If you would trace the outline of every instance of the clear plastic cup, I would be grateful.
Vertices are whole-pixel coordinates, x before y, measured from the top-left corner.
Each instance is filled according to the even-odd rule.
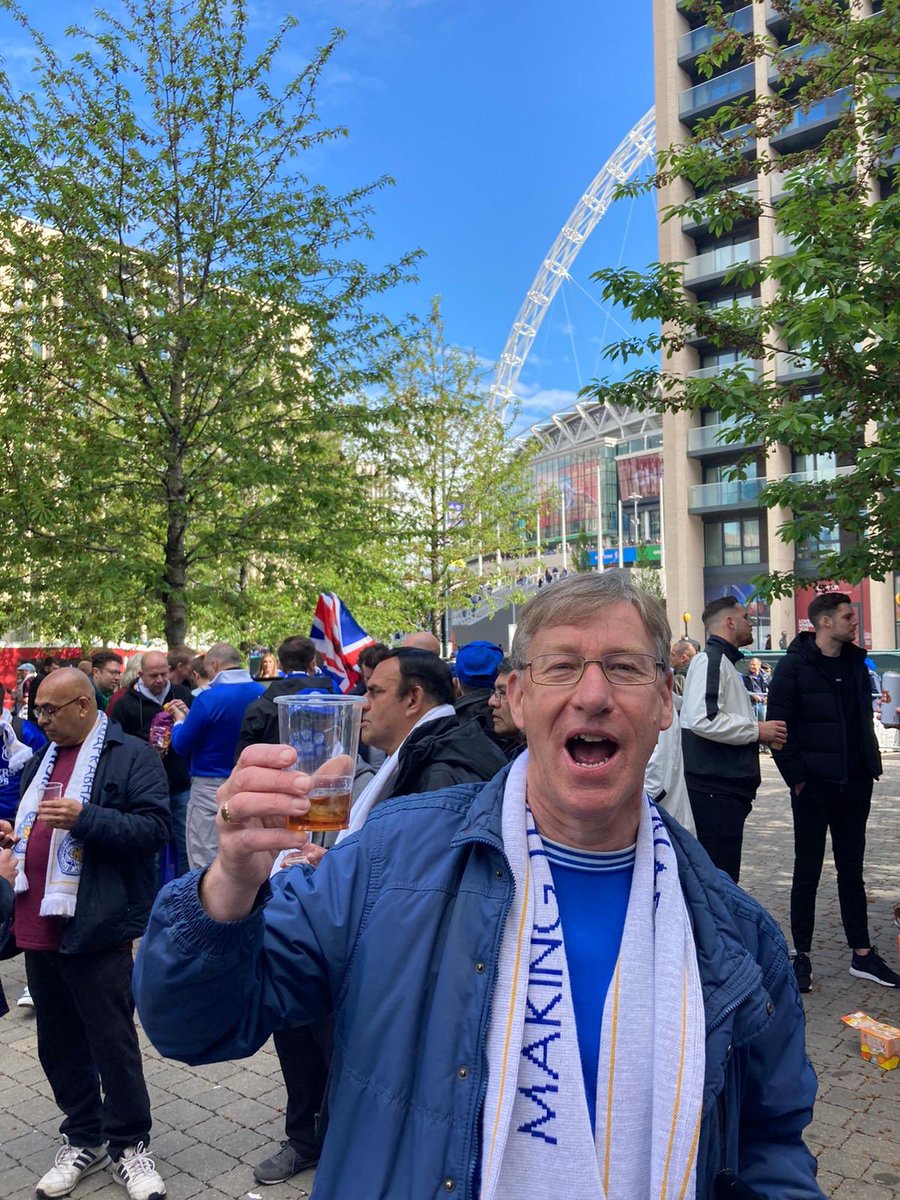
[[[295,769],[310,775],[312,782],[309,793],[310,809],[304,817],[286,817],[287,828],[298,831],[335,831],[348,827],[357,756],[362,710],[366,697],[314,693],[305,695],[286,695],[274,697],[278,708],[280,742],[293,748],[298,756]]]

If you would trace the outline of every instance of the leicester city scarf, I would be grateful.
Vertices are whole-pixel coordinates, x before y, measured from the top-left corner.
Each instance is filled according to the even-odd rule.
[[[591,1129],[584,1089],[562,929],[549,866],[525,798],[527,752],[514,762],[505,785],[502,819],[504,847],[515,877],[516,891],[504,932],[488,1037],[488,1085],[482,1120],[482,1200],[555,1200],[561,1190],[571,1200],[693,1200],[705,1061],[705,1021],[695,947],[672,846],[654,805],[645,797],[639,823],[633,879],[619,956],[604,1006],[597,1077],[596,1130]]]
[[[54,829],[51,838],[44,894],[40,907],[40,917],[73,917],[75,910],[83,856],[82,843],[67,830]],[[28,891],[28,881],[25,872],[25,858],[28,840],[37,816],[37,808],[56,761],[58,746],[52,743],[20,801],[15,824],[15,832],[18,842],[14,849],[16,860],[15,893]],[[80,800],[83,805],[89,803],[94,776],[105,739],[108,720],[104,712],[99,712],[95,723],[80,747],[66,791],[71,798]]]

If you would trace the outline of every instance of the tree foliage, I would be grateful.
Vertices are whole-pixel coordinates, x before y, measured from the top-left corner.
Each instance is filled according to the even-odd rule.
[[[623,403],[680,411],[717,410],[723,424],[722,445],[788,445],[797,455],[834,455],[830,478],[785,478],[767,484],[761,501],[786,507],[790,515],[777,531],[785,541],[810,545],[824,529],[841,529],[840,544],[819,551],[817,578],[858,582],[866,576],[882,579],[896,567],[900,545],[900,427],[897,398],[900,393],[900,194],[897,186],[900,11],[897,0],[886,0],[882,13],[866,16],[857,4],[832,0],[769,0],[791,25],[786,46],[738,32],[721,4],[695,0],[694,6],[720,33],[699,64],[708,77],[766,54],[778,78],[772,93],[730,103],[697,125],[687,142],[660,150],[654,179],[624,186],[624,193],[686,179],[695,194],[665,210],[664,220],[705,219],[713,236],[726,235],[748,220],[773,226],[779,239],[775,256],[731,266],[725,283],[762,296],[762,303],[712,307],[684,291],[681,263],[655,264],[645,272],[606,270],[596,273],[605,299],[624,303],[637,319],[652,321],[659,331],[609,346],[606,356],[626,361],[649,351],[661,357],[662,366],[632,370],[623,384],[592,383],[588,395],[611,389]],[[747,361],[763,363],[762,373],[739,364],[711,378],[683,378],[668,362],[697,331],[714,347],[734,349]],[[831,107],[838,119],[819,145],[778,154],[767,140],[821,105]],[[772,572],[762,583],[764,592],[780,596],[809,581],[794,572]],[[758,175],[770,175],[774,200],[763,202],[754,186],[740,187]],[[776,382],[778,364],[794,367],[794,380]],[[752,455],[744,452],[734,470],[738,477]]]
[[[243,0],[123,0],[116,13],[98,12],[90,27],[67,30],[67,58],[34,28],[15,0],[0,0],[0,7],[27,30],[35,50],[34,89],[21,92],[0,72],[0,445],[7,484],[0,496],[5,574],[23,582],[7,599],[11,614],[54,636],[137,636],[141,626],[175,644],[191,631],[242,640],[270,636],[307,620],[316,591],[361,578],[380,513],[354,455],[376,435],[376,417],[357,395],[381,379],[394,330],[373,310],[373,299],[409,274],[415,256],[374,271],[359,260],[357,244],[370,237],[370,202],[387,177],[337,196],[308,177],[307,160],[345,130],[323,126],[316,112],[317,85],[341,36],[339,30],[287,83],[277,83],[295,21],[286,19],[257,54],[250,51],[249,5]]]
[[[525,530],[522,518],[533,490],[527,456],[514,444],[511,434],[515,413],[498,410],[489,396],[482,373],[474,354],[447,343],[438,299],[415,336],[398,341],[399,358],[384,397],[390,408],[389,432],[379,454],[378,469],[386,475],[396,531],[396,568],[406,579],[405,597],[411,621],[425,624],[439,637],[441,614],[449,608],[465,608],[474,596],[487,597],[498,587],[515,583],[515,560],[522,549]]]

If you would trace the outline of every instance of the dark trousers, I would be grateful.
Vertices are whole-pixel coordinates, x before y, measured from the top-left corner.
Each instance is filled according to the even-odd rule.
[[[830,828],[841,917],[848,944],[852,949],[864,949],[870,946],[863,869],[866,840],[866,825],[870,810],[873,781],[868,777],[862,777],[848,785],[807,781],[799,796],[791,789],[795,854],[790,906],[791,931],[796,951],[807,954],[811,949],[814,926],[816,895],[824,859],[826,833]]]
[[[697,832],[697,838],[715,865],[726,872],[735,882],[739,882],[742,853],[743,828],[753,801],[730,794],[688,785],[689,796]]]
[[[133,1018],[134,1008],[131,987],[133,959],[130,945],[104,951],[68,955],[53,951],[25,951],[26,976],[35,1009],[39,1058],[58,1105],[66,1116],[59,1128],[75,1146],[96,1147],[108,1141],[110,1153],[115,1160],[125,1148],[141,1142],[148,1144],[151,1124],[150,1103],[144,1079],[140,1049]]]
[[[285,1124],[285,1136],[297,1151],[305,1155],[317,1154],[321,1146],[321,1140],[316,1131],[316,1118],[322,1108],[331,1057],[333,1021],[329,1018],[313,1024],[276,1031],[273,1036],[274,1045],[280,1062],[287,1092]]]

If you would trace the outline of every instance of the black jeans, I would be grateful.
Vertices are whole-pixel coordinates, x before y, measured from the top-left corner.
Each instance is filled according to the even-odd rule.
[[[727,873],[735,882],[739,882],[742,853],[743,828],[752,806],[752,801],[735,795],[688,785],[689,796],[696,827],[698,840],[716,866]]]
[[[151,1124],[150,1103],[144,1079],[141,1055],[133,1017],[134,1009],[131,987],[133,959],[130,945],[104,951],[68,955],[53,951],[25,951],[26,975],[35,1010],[39,1058],[58,1105],[66,1116],[59,1128],[75,1146],[96,1147],[108,1141],[110,1153],[115,1160],[125,1148],[141,1142],[148,1145]]]
[[[316,1119],[322,1107],[331,1057],[333,1022],[330,1017],[323,1021],[307,1025],[275,1031],[273,1039],[284,1078],[287,1094],[285,1133],[287,1140],[302,1154],[317,1155],[321,1147],[321,1141],[316,1131]]]
[[[790,907],[791,932],[797,952],[810,953],[814,928],[816,895],[824,859],[826,833],[830,828],[841,916],[849,948],[862,949],[870,946],[863,872],[866,838],[866,825],[870,810],[873,780],[864,776],[847,785],[807,781],[799,796],[791,789],[795,855]]]

